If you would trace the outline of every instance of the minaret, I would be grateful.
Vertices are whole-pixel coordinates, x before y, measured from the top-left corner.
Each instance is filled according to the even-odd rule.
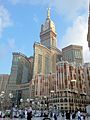
[[[88,25],[88,33],[87,38],[89,50],[90,50],[90,1],[89,3],[89,12]]]
[[[54,23],[53,22],[50,17],[50,8],[48,8],[47,13],[47,17],[45,22],[46,23],[41,25],[40,39],[41,44],[48,48],[55,47],[56,47],[56,36],[57,36]]]

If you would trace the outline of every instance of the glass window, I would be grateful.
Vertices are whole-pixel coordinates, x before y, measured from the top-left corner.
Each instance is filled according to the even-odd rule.
[[[38,54],[38,73],[39,75],[42,71],[42,55]]]
[[[50,59],[49,55],[46,55],[45,58],[45,74],[49,74],[50,72]]]

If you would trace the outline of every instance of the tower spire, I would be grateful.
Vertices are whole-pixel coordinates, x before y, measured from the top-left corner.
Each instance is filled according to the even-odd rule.
[[[50,8],[48,8],[47,13],[47,18],[50,19]]]

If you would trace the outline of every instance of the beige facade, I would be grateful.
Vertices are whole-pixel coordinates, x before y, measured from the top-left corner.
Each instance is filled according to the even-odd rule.
[[[89,82],[89,78],[88,76],[90,72],[90,69],[85,66],[84,67],[82,66],[83,62],[82,46],[75,45],[71,45],[66,47],[62,49],[62,53],[56,46],[57,42],[57,38],[56,37],[57,35],[54,23],[53,22],[50,17],[50,9],[48,9],[47,13],[47,17],[45,22],[46,23],[41,26],[40,39],[40,43],[34,43],[34,56],[29,58],[24,55],[20,53],[13,53],[13,58],[11,72],[9,80],[8,89],[9,92],[12,91],[16,99],[15,100],[17,101],[16,104],[19,104],[21,97],[24,101],[25,104],[27,98],[32,98],[34,102],[39,102],[42,104],[43,108],[45,107],[49,109],[53,109],[55,107],[62,111],[68,111],[66,110],[74,111],[78,109],[79,108],[83,111],[85,111],[85,107],[87,103],[86,99],[87,97],[87,93],[89,96],[89,93],[86,88]],[[87,71],[89,72],[85,72],[85,68]],[[63,62],[62,59],[62,54],[63,56]],[[88,89],[89,91],[89,87],[88,85]],[[43,105],[47,104],[46,105],[46,106]]]
[[[42,74],[42,75],[46,75],[51,73],[55,73],[56,69],[56,63],[58,60],[58,58],[61,58],[62,54],[60,50],[56,47],[57,40],[56,35],[56,31],[55,26],[53,22],[50,17],[50,9],[48,9],[47,13],[47,17],[45,23],[46,24],[41,25],[40,39],[40,43],[35,43],[34,46],[34,68],[33,77],[34,79],[35,75]]]
[[[85,107],[87,103],[87,99],[86,101],[87,96],[87,92],[86,88],[87,84],[84,69],[83,65],[82,67],[83,61],[83,55],[82,50],[83,50],[82,46],[76,45],[71,45],[66,47],[62,49],[62,54],[59,49],[56,48],[56,34],[55,25],[51,30],[50,22],[52,23],[52,27],[54,25],[51,20],[49,15],[49,18],[47,13],[47,18],[45,22],[46,23],[41,26],[40,39],[41,39],[41,43],[35,43],[34,46],[34,68],[33,77],[31,85],[31,96],[34,100],[38,99],[39,102],[43,103],[47,102],[48,104],[49,109],[53,109],[55,107],[62,111],[67,111],[67,110],[71,111],[75,111],[78,109],[82,109],[80,110],[85,111]],[[54,41],[55,44],[52,45],[52,34],[54,38],[55,37]],[[48,60],[46,62],[45,58],[47,55]],[[63,56],[63,59],[64,61],[61,60],[61,56]],[[48,72],[45,71],[49,70],[48,71]]]
[[[90,63],[85,63],[84,66],[84,70],[86,82],[87,89],[85,90],[87,90],[87,94],[90,98]]]
[[[81,111],[85,111],[85,107],[87,103],[86,98],[86,82],[84,70],[83,66],[78,66],[78,67],[73,64],[63,61],[64,62],[61,62],[57,63],[57,94],[56,94],[58,97],[58,99],[56,98],[58,102],[54,103],[55,104],[60,107],[58,108],[61,110],[65,110],[65,111],[69,110],[72,111],[76,111],[77,109],[81,109]]]
[[[34,79],[34,76],[39,74],[43,74],[43,75],[51,73],[55,73],[56,69],[56,65],[57,55],[61,56],[61,51],[57,49],[53,49],[52,47],[52,49],[48,49],[48,48],[39,43],[35,43],[34,46],[34,66],[33,77]]]
[[[12,63],[11,72],[8,83],[7,90],[7,95],[11,92],[13,93],[14,99],[14,103],[18,105],[20,104],[20,99],[23,99],[25,101],[28,99],[26,98],[30,98],[30,82],[32,78],[33,74],[33,57],[28,58],[28,56],[27,58],[24,54],[18,53],[13,53],[13,58]]]
[[[74,63],[78,66],[83,64],[83,52],[82,54],[83,50],[82,46],[76,45],[71,45],[69,46],[68,46],[62,49],[63,59],[65,61],[67,61],[71,63]]]
[[[50,9],[48,9],[47,13],[47,17],[45,22],[46,23],[41,25],[40,39],[42,41],[40,41],[42,45],[46,46],[48,48],[55,47],[56,48],[57,41],[56,36],[57,36],[55,26],[53,22],[50,17]]]
[[[45,75],[39,74],[41,75],[36,75],[34,81],[33,85],[34,87],[34,98],[38,98],[39,101],[42,101],[42,99],[45,103],[45,99],[44,97],[45,95],[48,101],[48,105],[49,109],[53,109],[55,107],[62,111],[68,111],[66,110],[72,111],[76,111],[77,109],[81,109],[81,111],[85,111],[85,107],[87,103],[86,98],[87,98],[86,95],[87,91],[86,90],[86,82],[84,70],[83,66],[77,67],[73,64],[68,63],[68,62],[63,61],[56,63],[56,73],[53,73]]]

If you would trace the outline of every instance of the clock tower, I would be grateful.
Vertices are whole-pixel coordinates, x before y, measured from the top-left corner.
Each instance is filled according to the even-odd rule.
[[[47,13],[47,17],[45,23],[41,25],[40,39],[41,44],[47,47],[48,48],[52,48],[52,47],[56,48],[56,40],[57,42],[56,38],[57,34],[56,33],[55,26],[53,22],[50,18],[50,8],[48,8]]]

